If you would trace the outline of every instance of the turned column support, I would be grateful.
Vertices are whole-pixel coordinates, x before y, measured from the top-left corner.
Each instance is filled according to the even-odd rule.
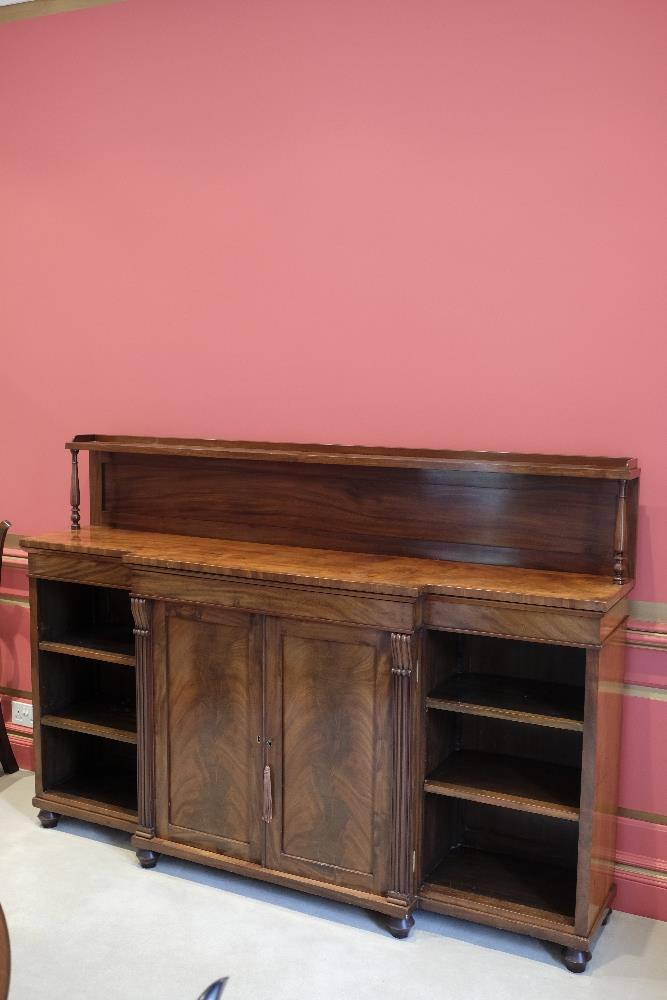
[[[131,607],[134,623],[137,696],[137,744],[138,828],[136,836],[149,839],[155,836],[155,777],[153,664],[152,651],[152,602],[144,598],[131,596]]]
[[[413,881],[412,782],[413,772],[411,756],[412,722],[413,655],[412,636],[393,632],[391,636],[393,687],[393,763],[392,810],[391,889],[387,897],[410,907],[414,899]],[[407,923],[401,936],[405,936],[410,929]]]
[[[71,530],[76,531],[80,529],[80,491],[78,469],[78,449],[71,449],[71,458],[72,462],[71,471],[70,497],[71,513]]]
[[[619,482],[614,540],[614,554],[613,577],[614,583],[621,585],[627,582],[628,577],[627,566],[627,524],[628,520],[627,503],[627,483],[624,479]]]

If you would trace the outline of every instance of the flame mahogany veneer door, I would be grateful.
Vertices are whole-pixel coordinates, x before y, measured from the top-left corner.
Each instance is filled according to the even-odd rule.
[[[262,773],[262,617],[232,610],[157,603],[155,611],[156,757],[158,835],[167,839],[217,851],[236,858],[262,863],[263,825],[261,819]]]
[[[266,715],[267,763],[271,772],[271,820],[267,824],[266,865],[271,868],[351,888],[382,894],[389,890],[391,779],[391,659],[389,634],[363,628],[268,619],[266,654]]]

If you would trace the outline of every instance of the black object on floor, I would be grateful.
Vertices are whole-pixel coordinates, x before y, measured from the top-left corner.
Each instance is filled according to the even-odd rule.
[[[4,718],[0,712],[0,764],[5,774],[13,773],[19,770],[7,733]],[[1,577],[2,554],[4,546],[5,537],[11,524],[5,520],[0,522],[0,575]]]
[[[211,984],[200,996],[197,1000],[219,1000],[228,981],[228,977],[226,977]]]

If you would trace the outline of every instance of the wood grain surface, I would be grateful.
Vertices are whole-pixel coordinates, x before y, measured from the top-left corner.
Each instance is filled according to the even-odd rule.
[[[425,792],[437,794],[574,821],[579,820],[580,773],[578,769],[494,753],[461,750],[451,755],[426,778]]]
[[[614,585],[610,577],[423,559],[326,550],[133,531],[95,526],[83,528],[75,534],[69,532],[55,533],[21,540],[29,551],[31,560],[60,552],[64,578],[76,577],[76,555],[84,560],[91,555],[103,557],[106,565],[123,567],[128,590],[131,584],[130,568],[152,567],[284,583],[310,584],[341,589],[410,597],[435,595],[511,601],[512,603],[603,612],[614,606],[632,587]],[[45,568],[40,564],[34,571],[41,576],[60,576],[57,567]]]
[[[262,733],[261,626],[254,616],[232,611],[157,606],[155,628],[162,638],[156,643],[154,659],[157,706],[157,765],[158,834],[203,846],[214,846],[233,856],[256,861],[261,859],[261,830],[259,821],[258,765]]]
[[[617,478],[635,478],[638,472],[636,458],[622,458],[511,453],[506,452],[433,450],[417,450],[383,447],[259,442],[200,439],[84,434],[76,436],[65,445],[70,450],[75,449],[107,452],[185,456],[192,455],[220,458],[241,457],[260,461],[275,460],[294,462],[391,467],[413,467],[426,469],[447,467],[466,470],[488,469],[499,471],[535,472],[539,474],[570,475]]]
[[[426,471],[418,469],[348,467],[278,462],[217,461],[207,458],[110,454],[100,464],[101,489],[93,494],[100,506],[91,508],[91,523],[134,530],[147,530],[269,543],[529,567],[564,571],[614,574],[618,485],[617,481],[502,474],[496,472]]]
[[[179,600],[200,604],[212,604],[282,617],[295,617],[302,620],[318,620],[349,623],[387,629],[401,629],[412,631],[417,623],[417,603],[415,599],[390,595],[374,594],[303,584],[271,582],[241,579],[225,575],[218,576],[142,567],[132,570],[133,590],[156,599]]]
[[[636,492],[629,489],[638,474],[636,459],[396,449],[81,435],[68,444],[74,461],[80,448],[90,451],[90,520],[93,525],[263,543],[424,558],[610,576],[623,585],[634,572],[634,519]],[[78,528],[78,490],[72,491],[74,525]]]
[[[377,892],[387,889],[389,850],[389,805],[391,762],[390,698],[391,662],[387,635],[373,631],[330,625],[302,624],[275,620],[269,623],[267,650],[267,735],[273,743],[266,756],[274,779],[274,817],[267,829],[267,864],[272,868],[327,879],[340,885]]]
[[[600,649],[588,650],[582,785],[582,817],[579,848],[579,875],[577,917],[577,931],[589,935],[608,899],[615,891],[614,870],[617,824],[617,796],[622,708],[623,704],[622,685],[624,673],[624,630],[622,625]]]
[[[156,820],[155,809],[155,722],[154,717],[155,703],[153,649],[153,603],[143,598],[132,596],[130,600],[136,658],[135,683],[135,705],[137,740],[137,757],[138,835],[149,838],[155,835]]]
[[[454,675],[434,690],[426,699],[427,708],[510,720],[523,723],[583,732],[583,689],[572,685],[546,683],[528,678],[504,677],[495,674],[466,673]]]

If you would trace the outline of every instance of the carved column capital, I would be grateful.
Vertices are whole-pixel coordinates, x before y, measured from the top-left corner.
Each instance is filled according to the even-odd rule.
[[[147,599],[131,596],[130,601],[134,624],[133,632],[136,638],[145,638],[150,636],[151,628],[151,608],[150,603]]]
[[[412,650],[412,635],[397,633],[392,633],[391,637],[392,653],[392,662],[393,660],[392,673],[395,675],[407,677],[411,676],[413,667]]]

